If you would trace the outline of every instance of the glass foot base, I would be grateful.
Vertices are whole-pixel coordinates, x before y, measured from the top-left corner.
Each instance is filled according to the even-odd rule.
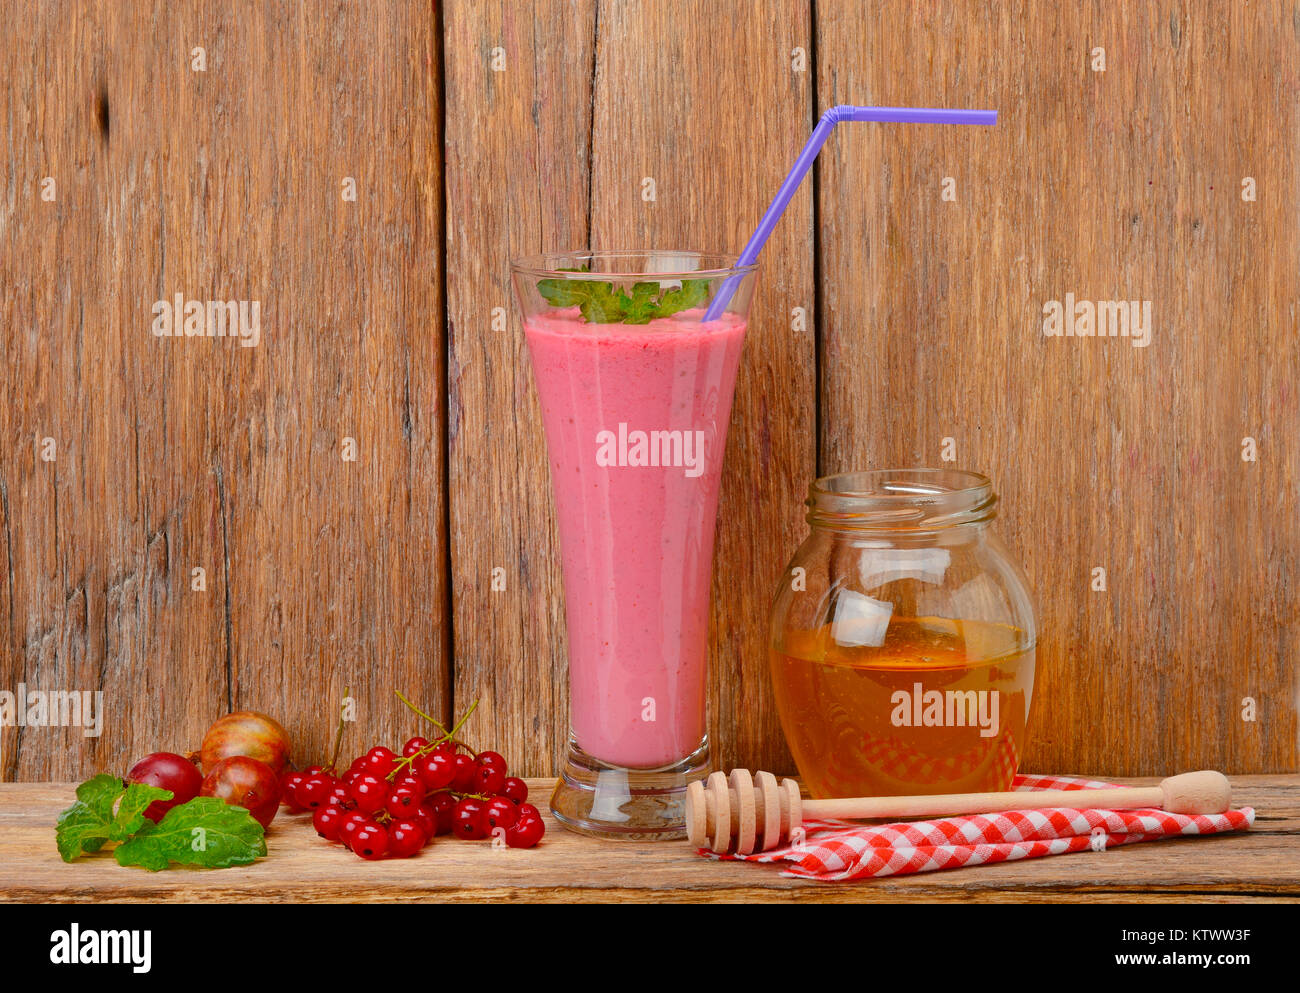
[[[571,737],[567,755],[550,801],[551,812],[567,828],[581,834],[605,839],[634,841],[679,840],[685,838],[685,792],[690,782],[706,778],[710,770],[707,738],[696,751],[674,765],[654,770],[630,769],[609,765],[585,753]]]

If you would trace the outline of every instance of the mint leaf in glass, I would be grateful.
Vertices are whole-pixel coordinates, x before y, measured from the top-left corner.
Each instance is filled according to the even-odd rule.
[[[555,306],[565,308],[580,305],[589,294],[587,281],[557,278],[540,280],[536,286],[542,297]],[[580,273],[590,271],[586,265],[576,268],[562,268],[555,271]]]
[[[611,282],[577,281],[584,283],[587,288],[587,296],[580,305],[583,318],[590,323],[618,323],[622,321],[624,310],[624,302],[629,298],[621,289],[616,291]]]
[[[629,324],[648,324],[657,314],[656,298],[659,294],[660,286],[657,282],[639,282],[633,285],[631,297],[624,294],[623,322]]]
[[[537,287],[543,298],[556,307],[579,307],[583,317],[588,323],[622,323],[634,325],[649,324],[653,319],[668,317],[685,310],[704,306],[709,298],[710,279],[683,279],[680,286],[661,292],[661,283],[646,281],[634,283],[631,294],[620,288],[616,289],[612,283],[587,280],[545,279],[538,282]]]
[[[545,279],[538,282],[537,287],[543,298],[556,307],[565,308],[581,305],[588,296],[585,280],[551,279]]]
[[[684,310],[703,306],[709,298],[709,279],[684,279],[680,287],[667,291],[659,301],[657,316],[662,317],[670,316]]]

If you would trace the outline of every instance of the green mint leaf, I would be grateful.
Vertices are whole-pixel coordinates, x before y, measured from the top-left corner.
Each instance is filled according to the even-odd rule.
[[[679,288],[669,290],[660,298],[656,317],[667,317],[684,310],[702,306],[709,300],[709,279],[690,280],[685,278]]]
[[[683,279],[681,285],[660,294],[661,286],[659,282],[647,281],[634,283],[631,294],[611,283],[587,280],[545,279],[537,283],[538,292],[555,307],[579,307],[583,317],[588,323],[623,323],[635,325],[647,324],[657,318],[668,317],[685,310],[704,306],[709,300],[710,279]],[[558,270],[569,272],[587,272],[587,268]]]
[[[615,291],[612,283],[604,282],[584,281],[588,289],[588,297],[580,304],[583,317],[588,323],[617,323],[622,321],[629,296],[621,290]]]
[[[538,282],[537,287],[540,294],[553,305],[559,307],[579,306],[588,296],[587,282],[582,280],[554,279],[545,279]],[[589,271],[589,267],[585,265],[577,268],[561,268],[555,271],[580,273]]]
[[[121,779],[102,773],[81,784],[76,791],[76,802],[60,814],[56,823],[56,845],[61,858],[66,862],[70,862],[84,854],[99,851],[112,835],[111,826],[115,819],[114,804],[126,789]]]
[[[586,288],[587,281],[581,280],[555,279],[545,279],[538,282],[537,287],[540,294],[550,303],[554,306],[564,308],[581,305],[587,298],[589,294]]]
[[[148,824],[132,838],[116,848],[114,855],[120,866],[140,866],[153,872],[164,869],[173,862],[210,868],[219,868],[248,864],[267,853],[263,828],[245,808],[227,804],[217,797],[197,797],[170,810],[157,825]]]
[[[168,790],[144,784],[134,783],[127,786],[118,807],[116,816],[109,828],[110,841],[124,841],[140,831],[147,821],[143,812],[156,800],[171,800],[175,794]]]
[[[656,282],[639,282],[633,285],[633,291],[630,297],[625,296],[626,300],[624,307],[624,323],[631,324],[646,324],[656,316],[656,305],[655,301],[661,286]]]

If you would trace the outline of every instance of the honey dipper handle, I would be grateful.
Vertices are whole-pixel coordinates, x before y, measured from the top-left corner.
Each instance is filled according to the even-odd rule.
[[[1089,808],[1110,808],[1127,809],[1163,806],[1164,792],[1161,786],[1141,788],[1113,788],[1090,790],[1021,791],[918,796],[906,796],[805,800],[803,804],[803,818],[823,818],[842,819],[875,818],[899,819],[974,814],[1029,808],[1081,806],[1081,800]]]

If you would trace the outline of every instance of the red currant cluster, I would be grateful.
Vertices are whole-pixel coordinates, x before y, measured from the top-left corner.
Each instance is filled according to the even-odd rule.
[[[528,788],[522,779],[509,775],[505,758],[492,750],[474,754],[462,744],[445,738],[432,743],[419,736],[407,740],[400,756],[385,746],[376,746],[355,760],[342,776],[317,766],[284,775],[281,793],[291,809],[313,811],[314,826],[322,838],[341,843],[366,860],[412,857],[436,836],[449,833],[468,840],[501,837],[509,847],[530,848],[539,842],[546,829],[538,809],[527,802]]]

